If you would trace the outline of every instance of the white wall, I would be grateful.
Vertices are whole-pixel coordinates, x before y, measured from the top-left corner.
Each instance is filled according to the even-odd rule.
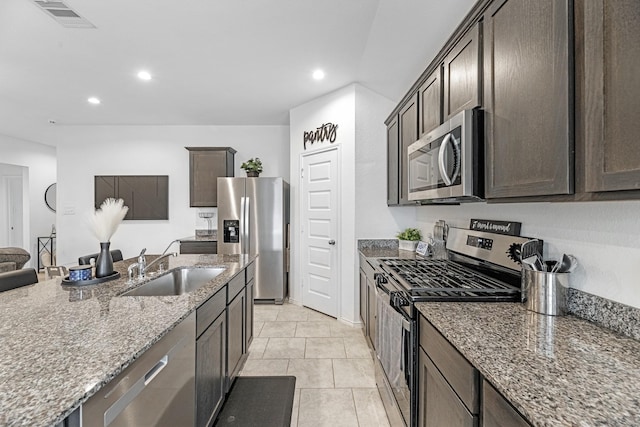
[[[235,157],[235,176],[247,176],[239,167],[242,162],[252,157],[258,157],[263,161],[264,169],[262,176],[281,176],[289,180],[289,158],[288,127],[284,126],[80,126],[76,127],[57,128],[54,139],[58,147],[58,264],[75,265],[79,255],[98,252],[100,246],[88,227],[87,219],[94,208],[94,175],[169,175],[169,221],[124,221],[111,240],[111,247],[121,249],[125,258],[136,256],[144,246],[149,254],[161,253],[171,240],[194,235],[196,228],[206,228],[206,222],[198,218],[199,209],[189,207],[189,155],[186,146],[228,146],[237,150]]]
[[[56,181],[56,151],[55,147],[2,135],[0,135],[0,162],[7,164],[25,167],[28,169],[28,174],[23,181],[23,207],[25,220],[24,227],[24,248],[30,252],[31,256],[28,266],[37,267],[37,236],[50,236],[52,226],[55,222],[55,214],[47,208],[44,199],[44,194],[47,187]],[[0,214],[5,215],[4,211]]]
[[[292,248],[290,299],[295,302],[302,303],[300,241],[300,157],[303,153],[326,148],[332,144],[328,142],[318,143],[303,149],[303,131],[310,131],[327,122],[338,124],[338,136],[334,145],[340,145],[340,236],[336,239],[338,243],[340,269],[339,304],[339,319],[351,323],[359,323],[358,299],[357,238],[390,238],[400,229],[415,223],[415,207],[390,209],[386,205],[386,128],[383,122],[396,104],[360,85],[354,84],[297,107],[290,111],[291,164]]]
[[[454,206],[418,207],[418,224],[423,232],[431,232],[436,219],[445,219],[450,225],[468,228],[470,218],[518,221],[522,223],[521,235],[544,239],[545,256],[557,259],[562,253],[570,253],[577,257],[580,266],[571,274],[570,286],[577,289],[635,307],[640,309],[640,283],[638,269],[640,262],[640,201],[614,202],[544,203],[493,204],[477,203]]]

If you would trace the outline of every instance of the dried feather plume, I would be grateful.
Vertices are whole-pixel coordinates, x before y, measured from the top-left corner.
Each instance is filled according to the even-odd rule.
[[[124,218],[128,210],[128,206],[124,206],[124,199],[106,198],[100,208],[93,213],[90,218],[91,226],[93,233],[98,239],[101,242],[109,242],[111,238]]]

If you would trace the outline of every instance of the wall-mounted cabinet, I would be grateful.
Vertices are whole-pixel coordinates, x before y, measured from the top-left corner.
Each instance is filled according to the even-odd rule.
[[[442,68],[438,67],[427,79],[418,90],[419,110],[419,135],[420,137],[437,127],[442,123]]]
[[[236,152],[233,148],[227,147],[184,147],[189,150],[190,166],[190,207],[217,207],[217,177],[234,177],[234,157]]]
[[[444,84],[444,97],[443,101],[444,115],[444,120],[447,120],[459,112],[468,109],[472,109],[481,105],[481,77],[482,73],[481,48],[482,23],[477,23],[459,40],[445,59],[443,64]]]
[[[167,220],[169,208],[168,201],[168,176],[130,176],[125,175],[121,176],[94,176],[95,192],[95,207],[98,208],[106,198],[121,198],[129,209],[124,219],[129,220]]]
[[[387,206],[395,206],[399,204],[399,186],[400,180],[399,137],[398,120],[396,115],[387,125]]]
[[[415,202],[409,201],[408,196],[409,191],[408,186],[408,167],[407,163],[408,149],[409,145],[418,140],[418,97],[415,93],[400,110],[398,117],[399,139],[399,193],[399,205],[415,205]]]
[[[486,199],[571,194],[573,190],[573,117],[572,20],[572,2],[568,0],[542,0],[533,2],[526,0],[498,0],[489,5],[484,22],[484,99],[486,135]]]
[[[621,190],[640,190],[640,150],[636,141],[640,132],[640,68],[640,3],[636,0],[590,0],[583,2],[584,60],[583,76],[584,94],[585,172],[585,191],[590,192],[607,192]]]

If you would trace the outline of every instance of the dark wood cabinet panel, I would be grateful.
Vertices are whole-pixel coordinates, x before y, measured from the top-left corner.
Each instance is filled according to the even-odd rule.
[[[481,105],[481,60],[480,56],[481,22],[471,28],[456,45],[446,58],[443,65],[444,75],[444,121],[463,110],[474,108]]]
[[[229,147],[185,147],[189,150],[190,162],[190,207],[217,207],[217,177],[234,177],[234,156],[237,151]]]
[[[486,198],[499,198],[569,194],[573,192],[573,112],[572,23],[572,0],[498,0],[491,5],[485,15],[483,30],[484,34],[484,96],[486,136]]]
[[[228,380],[227,391],[228,391],[234,379],[237,375],[241,367],[242,358],[244,351],[244,329],[245,307],[245,295],[242,291],[228,304],[227,309],[227,374]]]
[[[168,220],[168,186],[169,176],[138,176],[122,175],[120,176],[94,176],[96,210],[106,198],[121,198],[129,209],[124,220]]]
[[[400,152],[399,141],[399,137],[398,120],[396,116],[387,126],[387,206],[394,206],[399,204],[399,194],[400,190],[399,186],[400,182],[399,177],[400,167],[399,150]]]
[[[439,66],[429,77],[418,90],[419,108],[419,136],[421,137],[438,126],[442,123],[442,77],[441,79],[442,70]]]
[[[180,254],[217,254],[217,241],[180,241]]]
[[[226,389],[225,372],[225,360],[226,322],[225,315],[221,314],[205,331],[198,339],[196,343],[196,417],[198,426],[211,426],[223,403]]]
[[[418,427],[477,427],[479,423],[478,416],[471,414],[424,351],[419,348],[418,363]]]
[[[248,350],[253,340],[254,334],[254,326],[253,322],[254,314],[254,303],[255,281],[252,279],[247,283],[245,293],[245,344],[244,353],[248,353]]]
[[[640,190],[640,150],[636,139],[640,133],[640,41],[640,3],[636,0],[590,0],[584,2],[584,86],[584,126],[586,155],[585,178],[585,191],[592,192],[627,190]]]
[[[482,391],[483,389],[482,418],[482,427],[529,427],[530,425],[511,405],[507,400],[503,398],[495,388],[485,380],[483,380]]]
[[[408,200],[408,169],[407,160],[408,147],[418,139],[418,96],[417,92],[404,106],[400,111],[398,118],[399,134],[399,176],[400,183],[399,205],[415,205],[416,203]]]

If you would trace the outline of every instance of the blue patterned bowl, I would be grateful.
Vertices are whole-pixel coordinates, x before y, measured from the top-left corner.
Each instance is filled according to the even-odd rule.
[[[82,265],[84,266],[69,267],[69,281],[77,281],[90,280],[92,277],[92,269],[91,265]]]

